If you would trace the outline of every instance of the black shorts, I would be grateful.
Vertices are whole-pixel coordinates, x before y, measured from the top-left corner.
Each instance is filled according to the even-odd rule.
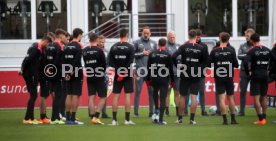
[[[117,78],[115,75],[114,79],[113,88],[113,93],[118,94],[120,94],[123,88],[124,88],[124,92],[127,93],[133,93],[134,90],[133,85],[133,78],[131,77],[124,78],[123,81],[119,82],[118,83]]]
[[[40,96],[44,98],[47,98],[48,97],[50,92],[49,87],[49,81],[45,80],[41,80],[40,83]]]
[[[226,79],[224,80],[215,80],[215,85],[216,93],[219,95],[224,94],[226,92],[227,95],[234,95],[234,83],[233,79]]]
[[[73,80],[65,81],[66,89],[66,94],[68,95],[72,95],[81,96],[82,94],[82,86],[83,80],[81,79],[75,79]]]
[[[190,94],[197,95],[199,91],[199,86],[200,80],[199,78],[195,78],[193,79],[182,79],[180,80],[180,84],[179,88],[180,90],[180,94],[183,96],[188,96]]]
[[[257,80],[251,79],[250,84],[250,95],[253,96],[262,95],[260,96],[265,96],[267,95],[268,87],[268,81],[264,79],[265,80]]]
[[[99,97],[101,98],[105,98],[107,95],[107,82],[104,80],[100,80],[98,81],[93,81],[95,82],[91,81],[89,81],[91,82],[87,81],[88,93],[89,96],[92,96],[98,94]]]

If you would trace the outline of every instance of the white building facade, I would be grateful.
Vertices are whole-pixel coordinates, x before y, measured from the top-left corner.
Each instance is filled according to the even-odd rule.
[[[261,36],[262,43],[271,48],[273,43],[276,42],[276,0],[181,0],[25,0],[20,4],[19,0],[1,0],[0,43],[0,65],[13,65],[18,66],[21,61],[16,61],[11,64],[3,64],[5,59],[16,58],[23,58],[26,53],[28,47],[34,42],[40,39],[43,35],[49,31],[53,31],[57,28],[62,28],[71,33],[74,28],[82,28],[86,34],[96,28],[95,32],[103,33],[104,28],[110,31],[104,33],[107,37],[107,47],[117,40],[117,31],[121,28],[125,27],[130,29],[130,34],[131,40],[139,39],[139,30],[146,25],[151,26],[153,34],[152,38],[156,40],[161,37],[166,37],[167,32],[173,30],[176,34],[177,42],[181,44],[187,40],[189,29],[196,28],[202,29],[204,35],[203,39],[218,39],[218,33],[224,31],[228,32],[232,35],[230,43],[237,49],[242,42],[245,42],[244,36],[244,30],[249,27],[254,28]],[[120,14],[125,15],[124,19]],[[86,40],[82,41],[86,44]],[[98,12],[95,12],[95,7]]]

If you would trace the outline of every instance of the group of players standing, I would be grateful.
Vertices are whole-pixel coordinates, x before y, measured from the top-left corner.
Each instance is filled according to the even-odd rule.
[[[39,43],[35,43],[29,48],[28,53],[23,62],[20,74],[23,74],[30,95],[25,118],[22,123],[27,124],[49,123],[54,124],[84,124],[76,118],[79,98],[82,93],[82,88],[83,72],[81,58],[83,57],[85,71],[87,78],[87,83],[89,99],[89,115],[93,124],[103,124],[99,118],[100,113],[105,106],[107,93],[107,85],[106,70],[107,64],[115,70],[115,74],[113,84],[112,123],[110,125],[118,125],[117,117],[117,113],[119,98],[123,88],[125,93],[125,125],[136,125],[130,119],[131,99],[131,95],[134,91],[133,77],[130,72],[134,61],[136,70],[145,67],[147,72],[144,71],[136,72],[135,80],[134,117],[139,117],[138,111],[140,99],[140,95],[143,83],[146,82],[149,96],[149,115],[158,114],[160,118],[157,123],[164,126],[168,123],[163,120],[164,114],[169,115],[168,97],[172,88],[174,89],[177,119],[176,123],[181,124],[185,112],[187,107],[187,100],[191,95],[190,124],[196,124],[195,117],[197,103],[196,99],[199,92],[202,105],[202,115],[207,115],[204,102],[205,76],[202,70],[208,67],[213,67],[214,70],[225,69],[226,73],[222,76],[215,73],[216,94],[219,96],[219,104],[221,108],[220,114],[222,115],[224,125],[228,124],[226,113],[225,99],[228,98],[231,117],[231,124],[238,124],[235,118],[234,85],[233,77],[234,69],[239,67],[235,49],[229,44],[230,34],[223,32],[219,35],[220,41],[209,54],[207,45],[201,42],[200,38],[201,34],[201,30],[189,30],[189,40],[181,46],[175,43],[175,35],[172,31],[168,33],[168,41],[163,38],[159,39],[158,44],[149,38],[151,33],[149,27],[142,28],[142,37],[132,44],[128,43],[128,32],[125,28],[120,30],[120,41],[112,46],[108,55],[99,45],[99,36],[93,33],[89,34],[90,45],[84,48],[80,42],[84,32],[78,28],[74,29],[71,41],[66,37],[67,33],[61,29],[57,29],[55,34],[48,33]],[[242,56],[243,71],[251,78],[251,88],[250,93],[254,98],[255,106],[259,119],[255,124],[266,124],[266,95],[268,87],[268,71],[271,77],[275,75],[275,68],[269,69],[272,63],[275,62],[275,55],[267,48],[260,44],[260,36],[253,32],[248,39],[248,45],[250,46]],[[40,84],[41,99],[40,106],[41,120],[37,121],[34,118],[34,103],[37,97],[37,90],[38,80]],[[51,94],[53,98],[52,108],[52,117],[50,121],[46,115],[46,107],[45,100]],[[100,98],[96,111],[94,102],[96,93]],[[93,70],[90,75],[89,69],[96,70],[104,75],[95,75]],[[63,63],[72,66],[63,70]],[[185,69],[186,72],[179,75],[178,71]],[[57,68],[53,72],[52,64]],[[57,74],[53,77],[48,76],[53,73]],[[128,71],[119,72],[123,68]],[[161,70],[168,69],[169,73],[166,72]],[[66,94],[62,93],[65,89]]]
[[[82,93],[83,69],[78,69],[78,76],[72,74],[76,73],[68,69],[69,73],[62,74],[62,64],[69,64],[75,67],[82,67],[81,59],[83,55],[82,54],[89,50],[89,46],[82,50],[83,46],[80,42],[83,36],[83,30],[76,28],[71,36],[67,32],[62,29],[58,29],[53,33],[49,33],[43,37],[41,41],[33,44],[28,50],[27,55],[24,59],[19,74],[22,75],[26,83],[28,91],[31,94],[27,105],[27,109],[23,123],[26,124],[75,124],[84,124],[76,119],[76,114],[78,107],[78,101]],[[34,117],[34,105],[37,98],[37,91],[38,82],[40,85],[40,120],[36,120]],[[105,39],[102,35],[95,39],[96,43],[94,42],[93,46],[101,50],[100,54],[104,52],[104,45]],[[46,100],[49,96],[50,94],[53,100],[52,105],[52,116],[49,120],[46,114]],[[89,89],[89,106],[90,112],[94,112],[94,98],[95,92]],[[105,100],[102,107],[102,118],[106,118],[108,117],[105,110]]]

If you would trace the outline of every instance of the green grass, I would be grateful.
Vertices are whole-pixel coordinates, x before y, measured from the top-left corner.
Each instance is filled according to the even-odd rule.
[[[184,123],[180,125],[173,124],[176,120],[174,107],[170,109],[171,113],[171,117],[165,117],[165,119],[169,124],[166,126],[161,126],[152,124],[150,119],[147,117],[148,113],[148,108],[141,108],[140,113],[140,117],[131,119],[138,124],[134,126],[127,126],[123,125],[124,117],[124,112],[121,108],[118,114],[119,127],[109,127],[107,124],[111,123],[111,119],[103,120],[107,125],[102,126],[98,126],[90,124],[90,121],[87,116],[87,109],[80,109],[77,116],[86,124],[82,126],[52,125],[22,125],[22,119],[24,116],[25,110],[0,110],[0,141],[50,141],[54,140],[63,141],[68,141],[72,140],[81,141],[153,141],[178,141],[182,140],[189,141],[276,141],[276,124],[272,124],[271,121],[276,119],[276,109],[271,107],[268,111],[268,120],[267,125],[261,126],[252,124],[257,118],[254,109],[250,108],[247,109],[247,115],[244,117],[237,117],[237,121],[241,124],[232,126],[233,125],[225,126],[221,125],[222,121],[221,117],[213,116],[205,117],[201,117],[198,112],[196,116],[197,125],[193,126],[188,124],[189,117],[184,117]],[[39,117],[37,109],[36,111],[36,117]]]

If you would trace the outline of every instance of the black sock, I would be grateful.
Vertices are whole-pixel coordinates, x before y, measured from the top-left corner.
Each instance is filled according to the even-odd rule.
[[[98,118],[99,118],[100,113],[98,112],[97,112],[92,116]]]
[[[165,109],[164,108],[160,108],[160,113],[159,122],[162,123],[163,121],[164,111]]]
[[[178,120],[182,120],[183,116],[180,116],[179,114],[178,119]]]
[[[194,121],[195,113],[191,113],[190,118],[190,120]]]
[[[225,123],[229,122],[227,120],[226,114],[224,114],[223,116],[222,114],[223,120],[224,124]]]
[[[130,121],[130,112],[125,112],[125,119],[126,121]]]
[[[165,111],[169,111],[169,107],[164,108],[167,110]]]
[[[231,114],[231,121],[235,121],[235,114]]]
[[[71,118],[71,113],[70,112],[66,112],[66,119],[68,122]]]
[[[40,114],[40,119],[45,119],[46,118],[46,114]]]
[[[113,112],[112,114],[113,116],[113,120],[117,121],[117,112]]]
[[[259,121],[263,120],[263,115],[262,114],[258,114]]]
[[[76,119],[76,112],[72,112],[71,121],[75,121]]]
[[[266,114],[263,114],[263,119],[266,119]]]
[[[89,116],[92,120],[95,115],[94,114],[90,114]]]
[[[177,106],[176,108],[176,114],[178,117],[178,112],[179,108]]]

